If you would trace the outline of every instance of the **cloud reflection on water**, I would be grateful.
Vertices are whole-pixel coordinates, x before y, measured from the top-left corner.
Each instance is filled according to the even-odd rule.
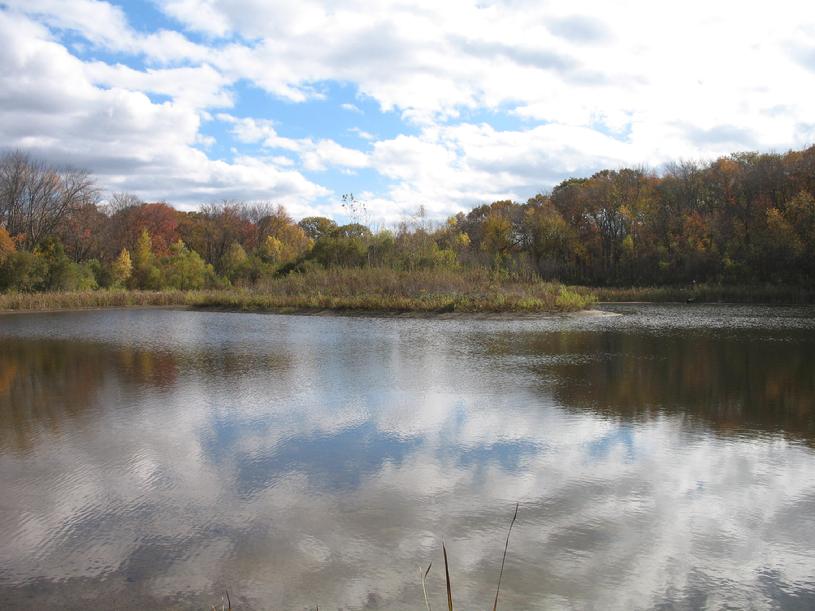
[[[506,528],[516,499],[522,504],[505,573],[504,608],[630,608],[718,606],[811,606],[815,597],[815,495],[812,411],[813,333],[809,327],[762,332],[649,330],[628,321],[596,323],[324,319],[156,311],[20,317],[0,321],[0,486],[4,492],[0,522],[0,599],[56,605],[77,600],[107,606],[217,603],[224,588],[249,607],[297,608],[316,603],[341,607],[416,608],[422,601],[415,568],[434,560],[429,587],[434,600],[443,601],[440,538],[450,546],[455,599],[467,607],[492,598]],[[781,406],[767,415],[761,405]]]

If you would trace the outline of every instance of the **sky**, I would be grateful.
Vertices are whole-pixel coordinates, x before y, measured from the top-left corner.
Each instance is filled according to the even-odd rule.
[[[783,151],[815,144],[815,1],[755,1],[551,0],[283,1],[271,0],[0,0],[0,149],[21,149],[56,164],[68,164],[92,171],[105,195],[129,191],[147,201],[166,201],[185,211],[223,199],[280,203],[297,219],[313,213],[343,219],[342,195],[349,192],[366,204],[370,221],[389,223],[411,215],[422,205],[432,219],[500,199],[524,200],[568,178],[631,165],[659,170],[668,160],[706,160],[741,150]]]

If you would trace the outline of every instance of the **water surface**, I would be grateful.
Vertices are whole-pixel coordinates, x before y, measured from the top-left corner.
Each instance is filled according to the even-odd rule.
[[[462,609],[491,606],[507,528],[516,500],[520,503],[500,596],[503,609],[815,608],[815,309],[685,305],[606,307],[622,316],[509,321],[310,317],[155,310],[121,310],[0,316],[0,604],[13,608],[210,608],[228,588],[234,605],[244,609],[424,608],[417,569],[433,561],[427,589],[435,609],[445,605],[441,539],[449,546],[454,600]]]

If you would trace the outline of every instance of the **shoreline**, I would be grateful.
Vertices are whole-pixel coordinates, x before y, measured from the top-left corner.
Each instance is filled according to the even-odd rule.
[[[266,309],[243,309],[236,307],[179,304],[177,305],[101,305],[97,306],[33,309],[0,309],[0,317],[15,315],[71,313],[118,310],[168,310],[250,314],[260,314],[324,317],[426,319],[451,320],[465,319],[474,320],[529,320],[565,317],[569,318],[590,317],[617,317],[623,314],[594,308],[565,312],[551,311],[530,312],[526,311],[477,311],[446,312],[417,310],[413,311],[378,310],[330,308],[302,308],[286,307]],[[704,302],[687,304],[679,301],[598,301],[594,306],[679,305],[691,308],[698,305],[727,306],[759,306],[784,308],[812,306],[814,304],[803,303],[742,302],[730,301]]]
[[[402,311],[326,308],[281,308],[249,310],[240,308],[202,305],[104,305],[99,306],[34,309],[0,309],[0,317],[14,315],[72,313],[117,310],[168,310],[249,314],[258,314],[327,317],[376,318],[458,320],[528,320],[582,317],[617,317],[621,314],[594,309],[589,309],[567,312],[550,312],[496,311],[466,312]]]
[[[389,283],[376,283],[367,278],[360,279],[352,277],[343,282],[331,283],[332,278],[322,278],[323,283],[307,286],[302,278],[295,278],[270,289],[242,289],[171,291],[94,291],[0,294],[0,312],[85,310],[114,307],[123,308],[140,307],[181,307],[242,312],[274,312],[281,313],[389,316],[436,316],[446,314],[516,314],[549,315],[582,310],[593,306],[595,299],[590,293],[581,293],[553,283],[539,283],[526,286],[518,284],[467,284],[459,279],[459,286],[441,283],[416,282],[414,286],[401,284],[391,277]]]
[[[14,315],[19,314],[48,314],[97,311],[114,310],[189,310],[194,308],[192,306],[184,305],[135,305],[104,305],[80,307],[51,308],[37,309],[0,309],[0,316]]]
[[[349,282],[335,286],[328,282],[315,286],[305,286],[301,278],[276,290],[240,289],[173,291],[149,291],[105,290],[72,292],[0,293],[0,314],[29,313],[33,312],[50,313],[107,309],[144,309],[149,308],[323,316],[447,319],[532,319],[570,315],[597,315],[598,309],[624,305],[670,304],[675,306],[722,305],[806,306],[815,304],[815,291],[800,287],[744,286],[648,287],[619,288],[573,287],[553,283],[476,284],[460,283],[456,286],[403,285]]]
[[[204,306],[190,306],[182,309],[193,311],[304,316],[327,317],[417,319],[448,320],[535,320],[542,319],[584,317],[615,317],[621,314],[592,309],[564,312],[549,312],[545,311],[535,312],[513,311],[450,312],[426,311],[417,310],[411,311],[365,310],[361,309],[301,308],[281,308],[265,310],[249,310],[237,308]]]
[[[716,299],[690,302],[675,300],[600,300],[588,302],[584,308],[567,310],[551,309],[496,308],[480,303],[478,308],[467,308],[457,309],[425,307],[381,308],[358,305],[316,306],[263,303],[249,298],[240,299],[241,294],[227,294],[219,299],[217,295],[193,293],[176,293],[148,295],[147,302],[135,303],[128,298],[145,296],[138,293],[118,293],[111,295],[100,295],[101,299],[93,300],[85,305],[73,303],[69,294],[54,294],[58,299],[46,298],[49,303],[43,303],[34,298],[32,303],[17,303],[18,307],[0,307],[0,316],[19,314],[53,314],[63,312],[81,312],[105,310],[144,310],[148,309],[204,311],[231,313],[274,314],[288,315],[455,320],[459,319],[482,320],[527,320],[564,317],[599,316],[619,316],[620,314],[599,309],[605,307],[647,305],[667,305],[693,307],[703,305],[734,306],[747,305],[778,307],[813,306],[811,301],[780,301],[766,300],[756,301]],[[0,294],[0,304],[5,296]]]

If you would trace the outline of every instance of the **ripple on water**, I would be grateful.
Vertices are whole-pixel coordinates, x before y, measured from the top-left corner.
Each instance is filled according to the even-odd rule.
[[[106,311],[0,317],[0,537],[0,597],[10,606],[48,608],[79,599],[101,608],[202,607],[218,603],[225,587],[247,608],[301,608],[309,605],[409,609],[423,605],[416,570],[433,562],[427,592],[438,607],[445,599],[440,543],[447,541],[456,602],[467,608],[491,600],[514,502],[521,501],[501,589],[504,608],[617,608],[751,606],[786,608],[815,607],[815,309],[679,305],[601,305],[614,315],[507,320],[327,318],[168,311]]]

